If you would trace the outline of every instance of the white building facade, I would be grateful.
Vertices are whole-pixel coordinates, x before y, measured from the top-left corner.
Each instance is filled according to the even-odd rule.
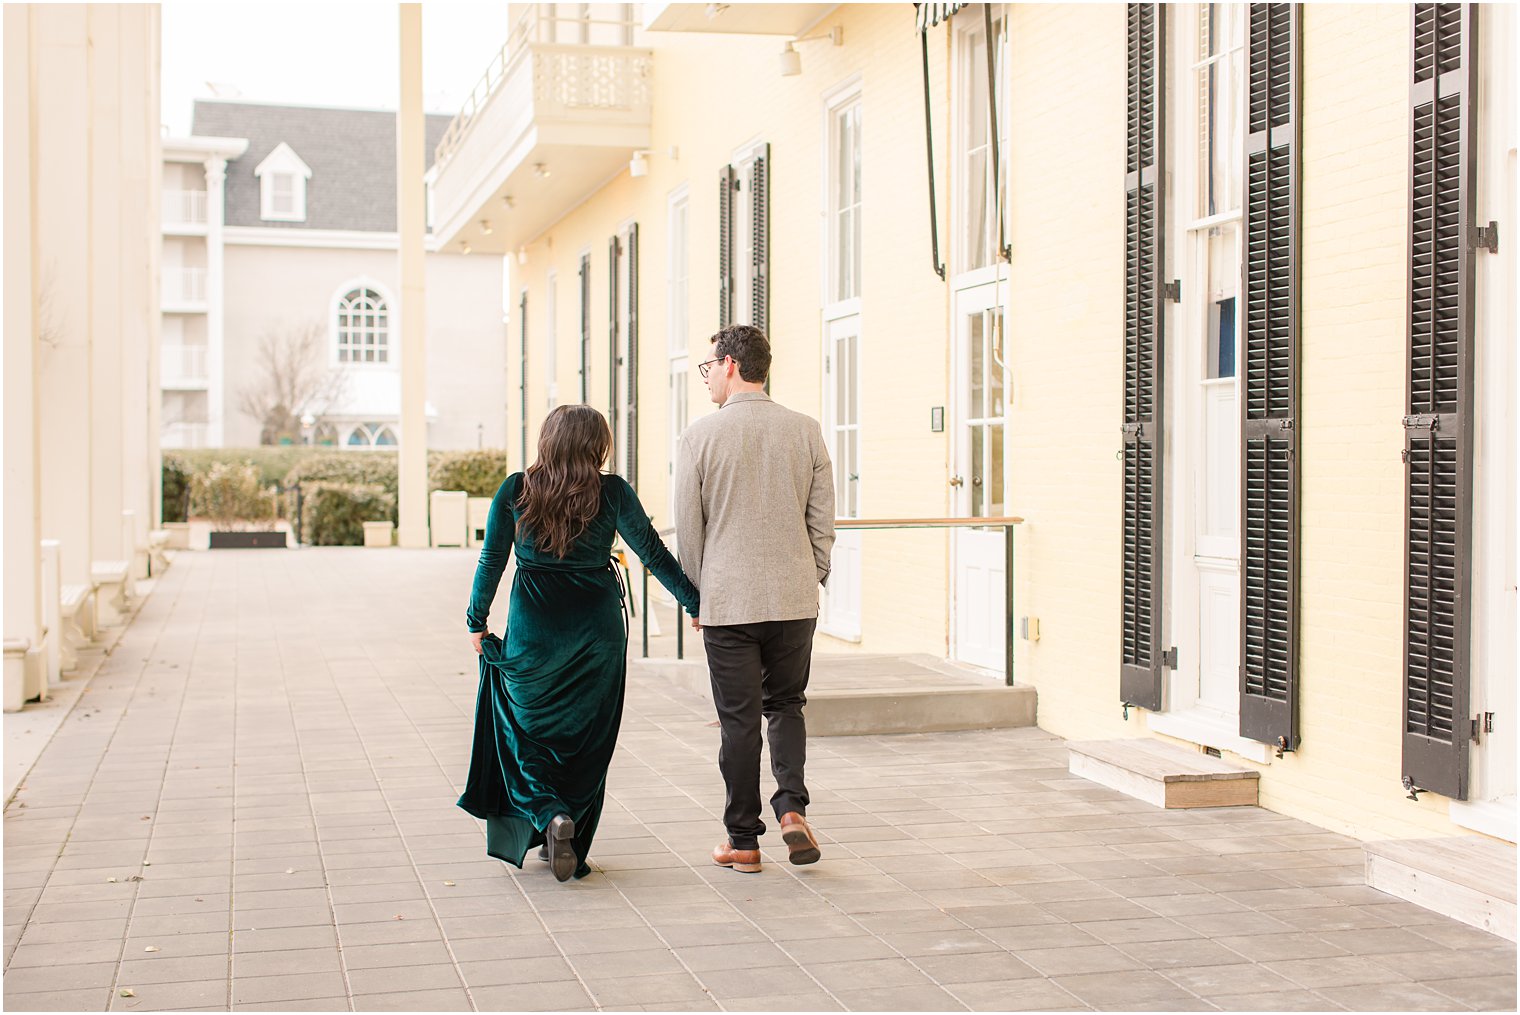
[[[395,446],[399,441],[401,359],[395,180],[395,115],[391,112],[202,101],[196,104],[191,137],[163,141],[162,441],[164,447],[235,447],[271,443],[315,443],[355,449]],[[501,447],[506,437],[506,327],[503,321],[501,257],[433,252],[427,256],[427,446],[438,450]],[[429,117],[428,132],[434,143],[448,123],[445,117]]]

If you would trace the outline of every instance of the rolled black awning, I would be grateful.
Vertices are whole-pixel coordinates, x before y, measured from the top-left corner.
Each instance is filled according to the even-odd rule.
[[[968,5],[964,3],[920,3],[915,5],[917,9],[917,28],[918,32],[924,32],[947,20],[958,11]]]

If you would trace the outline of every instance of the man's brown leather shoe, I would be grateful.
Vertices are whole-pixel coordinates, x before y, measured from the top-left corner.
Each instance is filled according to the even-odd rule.
[[[781,817],[781,830],[783,839],[788,847],[790,864],[803,865],[817,862],[821,855],[817,840],[802,814],[795,812],[788,812]]]
[[[712,858],[715,864],[745,873],[759,873],[761,869],[761,855],[759,849],[745,850],[736,849],[726,840],[713,849]]]

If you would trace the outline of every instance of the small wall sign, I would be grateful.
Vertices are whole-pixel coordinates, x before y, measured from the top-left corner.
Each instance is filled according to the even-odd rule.
[[[944,431],[944,406],[931,407],[931,432],[939,433]]]

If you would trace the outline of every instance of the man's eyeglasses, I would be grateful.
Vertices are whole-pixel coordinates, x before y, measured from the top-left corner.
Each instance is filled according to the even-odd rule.
[[[729,357],[722,356],[703,362],[698,365],[699,372],[702,378],[706,379],[709,375],[710,370],[713,366],[722,362]]]

